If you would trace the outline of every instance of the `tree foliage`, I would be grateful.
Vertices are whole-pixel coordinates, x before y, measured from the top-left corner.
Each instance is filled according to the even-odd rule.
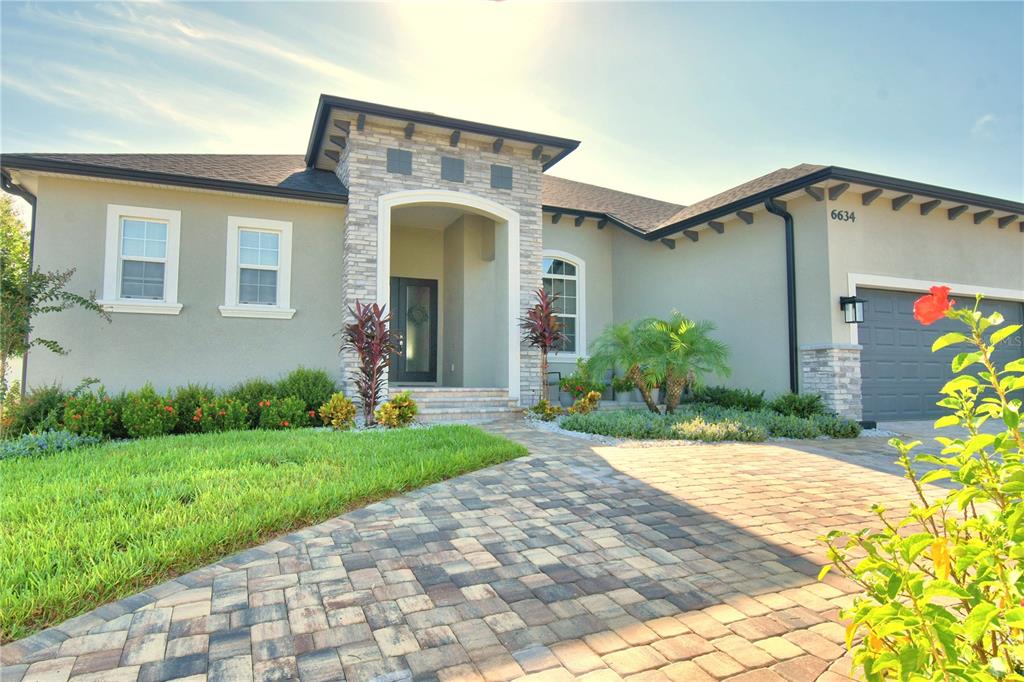
[[[1024,357],[998,367],[992,362],[993,351],[999,344],[1020,331],[1020,325],[1005,325],[999,312],[984,317],[978,309],[952,309],[953,302],[942,300],[948,290],[924,298],[917,318],[926,325],[943,316],[962,322],[966,330],[944,334],[933,343],[933,351],[957,344],[968,348],[952,359],[953,378],[942,387],[940,405],[951,413],[935,421],[935,428],[960,427],[965,436],[936,438],[942,449],[936,454],[914,454],[921,443],[890,440],[916,493],[916,501],[902,518],[895,518],[880,505],[873,506],[882,530],[832,531],[824,539],[832,562],[822,572],[835,568],[856,582],[864,590],[843,614],[849,621],[847,644],[868,680],[1024,680],[1024,467],[1022,463],[1021,400],[1010,395],[1024,388]],[[927,483],[949,479],[955,486],[941,497]],[[915,470],[914,462],[928,462],[935,467],[923,476]],[[1000,429],[981,429],[987,422],[999,423]]]
[[[77,307],[97,313],[109,322],[109,315],[96,301],[94,292],[82,295],[67,290],[76,269],[46,271],[31,267],[29,240],[24,224],[14,211],[11,199],[8,195],[0,195],[0,395],[7,395],[9,366],[14,358],[21,357],[32,347],[39,346],[58,354],[66,354],[69,350],[58,340],[34,335],[35,320],[41,315],[61,312]]]

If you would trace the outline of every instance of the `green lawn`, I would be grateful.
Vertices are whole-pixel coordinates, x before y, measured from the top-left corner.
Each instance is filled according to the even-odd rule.
[[[0,461],[0,637],[7,642],[198,567],[286,531],[315,523],[366,503],[526,454],[524,447],[468,426],[440,426],[427,429],[342,433],[322,431],[256,431],[169,437],[109,444],[41,458]]]

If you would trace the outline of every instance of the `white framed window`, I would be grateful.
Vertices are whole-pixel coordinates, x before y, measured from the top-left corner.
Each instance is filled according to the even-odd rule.
[[[553,306],[553,311],[563,325],[563,333],[568,337],[562,347],[553,354],[554,358],[560,360],[574,360],[579,357],[585,357],[586,351],[585,302],[585,263],[582,259],[566,252],[545,249],[543,253],[543,287],[548,294],[559,296]]]
[[[112,312],[163,314],[178,314],[183,306],[177,300],[178,269],[180,238],[180,211],[109,204],[107,208],[103,295],[99,303]]]
[[[230,216],[228,220],[225,280],[225,304],[219,307],[222,316],[279,319],[291,319],[296,311],[290,307],[291,246],[292,222]]]

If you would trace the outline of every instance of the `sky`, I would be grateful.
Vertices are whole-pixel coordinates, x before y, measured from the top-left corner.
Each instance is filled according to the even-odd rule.
[[[54,152],[304,153],[320,92],[578,139],[581,147],[552,169],[552,174],[681,203],[691,203],[772,170],[804,162],[837,165],[1016,200],[1024,198],[1024,2],[579,3],[542,4],[510,0],[502,3],[395,4],[315,3],[0,3],[0,151]]]

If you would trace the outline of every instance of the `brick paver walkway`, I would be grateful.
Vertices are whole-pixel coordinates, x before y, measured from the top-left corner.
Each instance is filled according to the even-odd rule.
[[[529,444],[531,456],[384,501],[282,538],[82,616],[4,648],[2,681],[267,680],[533,679],[842,680],[850,672],[836,615],[852,586],[835,576],[820,584],[814,579],[823,556],[814,538],[829,527],[861,527],[872,501],[891,505],[909,497],[906,482],[876,466],[893,458],[882,441],[873,439],[832,445],[816,443],[639,448],[605,448],[511,424],[494,428]]]

